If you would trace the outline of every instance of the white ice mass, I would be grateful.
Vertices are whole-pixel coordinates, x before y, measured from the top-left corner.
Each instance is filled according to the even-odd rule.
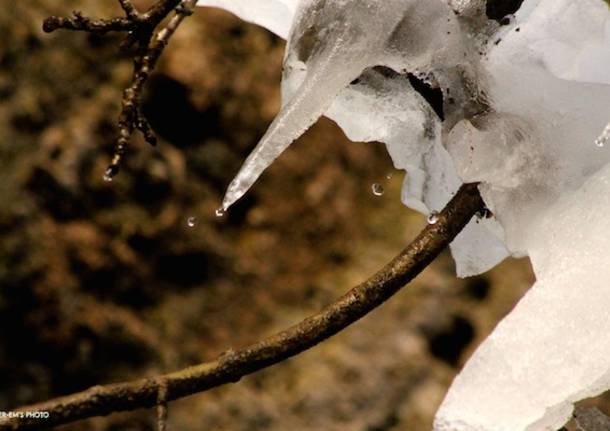
[[[228,207],[248,190],[268,165],[323,114],[334,119],[353,141],[384,141],[396,167],[407,171],[403,192],[404,204],[424,213],[441,209],[463,182],[480,182],[481,194],[496,218],[470,224],[451,245],[459,276],[475,275],[492,267],[508,255],[529,255],[538,281],[476,351],[455,380],[437,414],[434,428],[439,431],[533,431],[558,429],[570,416],[573,402],[610,389],[610,248],[610,145],[598,145],[610,119],[610,10],[605,0],[526,0],[508,25],[501,26],[485,17],[485,0],[201,0],[200,5],[222,7],[251,22],[257,23],[288,39],[282,84],[283,108],[227,190],[223,206]],[[444,122],[409,82],[414,76],[443,91]]]
[[[234,0],[230,1],[222,0],[198,0],[198,6],[204,6],[221,7],[245,20],[263,26],[284,39],[288,37],[289,32],[297,5],[299,0]]]

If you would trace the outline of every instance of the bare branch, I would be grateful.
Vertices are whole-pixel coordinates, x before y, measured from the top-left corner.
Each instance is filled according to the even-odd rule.
[[[84,31],[97,34],[105,34],[112,31],[130,31],[135,29],[136,25],[132,20],[125,18],[99,19],[95,20],[84,16],[80,11],[74,11],[72,17],[68,18],[52,16],[45,19],[43,23],[43,30],[49,33],[59,29],[64,29],[78,31]]]
[[[161,392],[165,400],[169,401],[204,391],[231,382],[236,382],[247,375],[292,357],[322,342],[361,318],[380,305],[421,272],[448,246],[474,215],[485,208],[475,183],[463,186],[440,214],[436,223],[427,226],[410,245],[371,278],[357,286],[318,313],[283,331],[242,349],[226,351],[215,360],[158,377],[104,386],[96,386],[79,393],[19,409],[19,411],[45,411],[50,413],[49,419],[16,418],[0,419],[0,430],[37,430],[63,424],[90,417],[106,415],[111,413],[158,405]]]
[[[57,17],[53,16],[46,19],[43,24],[44,31],[51,32],[60,29],[76,30],[98,34],[103,34],[113,31],[129,32],[123,45],[128,47],[135,46],[134,66],[131,83],[123,92],[122,107],[118,122],[119,131],[114,154],[104,176],[105,181],[110,181],[118,173],[132,135],[138,129],[149,144],[156,145],[157,139],[141,111],[141,99],[143,90],[163,51],[174,33],[186,17],[192,14],[197,2],[196,0],[159,0],[144,13],[140,13],[130,0],[118,0],[127,17],[123,18],[102,19],[96,20],[84,16],[81,12],[75,11],[70,18]],[[176,14],[155,35],[155,30],[173,10]]]
[[[135,130],[140,130],[148,143],[154,146],[157,141],[141,111],[141,98],[143,90],[152,70],[156,67],[157,62],[172,36],[187,15],[191,14],[196,4],[196,0],[186,0],[175,7],[176,14],[163,29],[158,32],[143,54],[134,60],[134,71],[131,85],[123,92],[122,109],[119,119],[119,135],[113,159],[105,174],[105,178],[109,180],[117,174],[131,136]],[[166,9],[157,9],[153,7],[146,15],[146,20],[155,20],[157,16]]]
[[[155,3],[144,15],[145,19],[154,22],[159,23],[169,14],[177,7],[181,4],[181,0],[162,0]],[[187,1],[194,7],[197,1]],[[183,0],[182,3],[184,4],[188,2]]]
[[[141,16],[138,11],[137,9],[130,0],[119,0],[119,2],[126,15],[130,20],[135,21],[139,20]]]

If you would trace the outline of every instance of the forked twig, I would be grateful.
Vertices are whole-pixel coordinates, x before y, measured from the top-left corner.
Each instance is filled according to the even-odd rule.
[[[139,130],[149,144],[156,145],[157,139],[141,111],[141,101],[143,90],[148,79],[170,39],[185,18],[192,14],[197,2],[196,0],[159,0],[145,12],[139,12],[130,0],[118,0],[126,17],[107,19],[92,19],[77,11],[73,12],[73,16],[68,18],[52,16],[44,20],[43,26],[44,32],[51,32],[60,29],[74,30],[98,34],[104,34],[115,31],[128,33],[122,46],[135,48],[133,73],[130,85],[123,91],[122,106],[118,121],[118,136],[113,157],[104,175],[105,181],[110,181],[118,173],[134,130]],[[160,29],[156,31],[163,21],[173,10],[176,14]]]

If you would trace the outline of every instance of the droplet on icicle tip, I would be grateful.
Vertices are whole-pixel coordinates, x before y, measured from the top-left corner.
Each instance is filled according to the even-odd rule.
[[[437,211],[433,211],[428,215],[427,219],[427,223],[431,225],[435,225],[439,220],[439,214]]]
[[[373,183],[371,187],[372,193],[376,196],[384,196],[382,195],[386,192],[385,191],[383,187],[380,183]]]
[[[195,227],[197,223],[197,221],[196,217],[190,216],[192,217],[188,217],[187,222],[187,226],[191,228]]]
[[[222,217],[226,214],[227,210],[223,207],[221,207],[217,209],[216,208],[215,215],[218,217]]]

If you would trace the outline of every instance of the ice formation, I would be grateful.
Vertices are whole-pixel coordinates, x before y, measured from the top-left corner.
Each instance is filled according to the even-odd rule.
[[[297,5],[299,0],[233,0],[229,1],[223,0],[198,0],[198,6],[204,6],[221,7],[245,20],[263,26],[284,39],[288,37],[289,32]]]
[[[502,27],[484,18],[485,0],[204,0],[199,4],[220,6],[288,38],[282,84],[283,108],[226,192],[224,209],[245,193],[267,166],[322,115],[334,119],[353,141],[384,141],[396,167],[407,171],[403,192],[404,204],[426,214],[441,209],[463,182],[480,182],[481,194],[496,218],[469,224],[451,246],[459,275],[468,276],[487,270],[509,254],[530,256],[538,282],[477,350],[456,379],[436,416],[436,431],[532,431],[557,429],[572,411],[572,402],[610,389],[610,337],[606,335],[609,322],[610,236],[610,147],[604,145],[610,110],[610,10],[605,0],[525,0],[510,24]],[[443,91],[444,122],[411,84],[413,76]]]
[[[610,349],[608,301],[610,273],[608,254],[610,247],[610,217],[606,214],[610,204],[610,165],[606,165],[575,192],[566,194],[546,210],[532,228],[537,236],[528,249],[538,280],[510,314],[497,326],[492,334],[476,351],[454,382],[437,415],[435,429],[442,431],[478,431],[557,430],[570,418],[573,402],[605,392],[610,386],[610,366],[607,359]]]

